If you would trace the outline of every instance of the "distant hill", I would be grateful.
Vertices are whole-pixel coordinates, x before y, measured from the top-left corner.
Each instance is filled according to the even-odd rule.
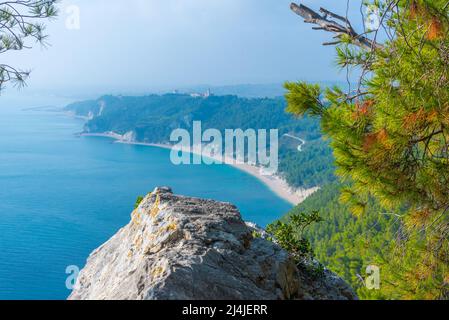
[[[285,94],[285,90],[280,82],[275,84],[243,84],[239,85],[219,86],[209,86],[205,85],[199,86],[195,86],[191,88],[183,89],[179,90],[182,92],[189,92],[196,91],[203,92],[209,89],[216,95],[235,95],[240,97],[253,98],[265,98],[263,97],[273,98],[282,96]]]
[[[286,103],[283,97],[271,98],[244,98],[233,95],[201,97],[193,97],[188,94],[166,94],[164,95],[130,96],[104,96],[96,100],[85,101],[68,105],[66,109],[80,116],[88,117],[84,130],[90,133],[99,133],[111,131],[122,134],[132,131],[137,141],[151,143],[165,143],[169,141],[170,134],[174,129],[181,128],[190,131],[193,121],[202,121],[203,130],[214,128],[224,132],[225,129],[279,129],[280,143],[280,172],[293,187],[311,187],[324,184],[333,180],[333,158],[327,142],[323,141],[318,120],[309,118],[297,119],[285,112]],[[302,139],[306,141],[300,152],[297,147],[302,143],[284,134]]]
[[[286,91],[284,88],[283,83],[273,83],[269,84],[243,84],[223,86],[218,86],[202,85],[185,88],[180,88],[179,91],[181,93],[197,92],[204,92],[207,90],[211,90],[212,93],[216,95],[236,95],[240,97],[253,98],[272,98],[281,97],[285,95]],[[340,86],[342,88],[347,88],[347,82],[341,82],[323,81],[318,83],[324,87],[328,87],[336,85]]]

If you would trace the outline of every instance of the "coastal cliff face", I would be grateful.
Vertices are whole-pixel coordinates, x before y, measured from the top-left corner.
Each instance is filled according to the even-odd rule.
[[[354,292],[342,279],[327,270],[318,277],[307,268],[298,268],[287,252],[272,242],[253,236],[254,228],[243,221],[237,208],[231,204],[174,195],[169,188],[158,188],[143,200],[137,209],[133,211],[130,223],[119,231],[107,242],[91,254],[84,269],[80,273],[77,283],[69,299],[123,299],[140,300],[191,299],[334,299],[356,299]]]

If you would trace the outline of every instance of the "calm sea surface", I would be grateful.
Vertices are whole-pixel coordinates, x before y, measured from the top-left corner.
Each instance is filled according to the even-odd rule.
[[[245,219],[264,226],[289,210],[291,206],[271,192],[266,186],[247,174],[227,166],[175,166],[170,163],[168,150],[148,147],[116,144],[105,138],[78,138],[73,134],[82,130],[83,122],[56,112],[23,109],[31,106],[62,105],[63,101],[28,99],[9,100],[0,96],[0,299],[65,299],[71,292],[65,287],[67,265],[76,265],[82,268],[90,252],[109,238],[120,228],[129,222],[130,216],[136,197],[151,191],[157,186],[171,186],[176,193],[231,202],[239,207]]]

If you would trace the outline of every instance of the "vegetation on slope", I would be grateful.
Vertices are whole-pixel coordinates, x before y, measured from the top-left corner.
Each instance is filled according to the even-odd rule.
[[[285,219],[300,212],[311,212],[318,211],[322,221],[309,227],[303,236],[309,240],[316,256],[317,260],[338,274],[352,285],[362,299],[378,298],[389,299],[395,297],[393,289],[388,287],[384,281],[389,281],[384,273],[384,264],[382,257],[387,256],[390,245],[397,236],[400,224],[397,217],[393,214],[387,214],[375,201],[371,200],[366,214],[359,217],[354,216],[350,211],[347,205],[341,203],[339,199],[341,187],[337,182],[324,187],[290,212]],[[371,265],[375,265],[381,267],[381,283],[380,290],[366,290],[365,281],[367,276],[366,268]]]

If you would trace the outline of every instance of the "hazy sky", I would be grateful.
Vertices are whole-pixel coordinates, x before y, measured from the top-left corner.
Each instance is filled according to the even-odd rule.
[[[330,39],[330,35],[319,31],[314,31],[289,9],[290,0],[65,0],[60,5],[60,16],[48,26],[51,46],[45,49],[39,48],[1,56],[2,60],[20,67],[33,70],[28,86],[36,88],[86,88],[90,87],[109,88],[149,88],[187,86],[202,84],[221,85],[251,83],[274,83],[289,80],[335,80],[343,78],[343,74],[338,75],[334,63],[334,48],[321,46],[322,42]],[[335,8],[338,13],[345,14],[347,0],[300,1],[317,10],[320,6]],[[80,28],[74,31],[67,28],[74,11],[69,12],[74,4],[80,9]],[[353,1],[352,11],[356,12],[359,1]]]

